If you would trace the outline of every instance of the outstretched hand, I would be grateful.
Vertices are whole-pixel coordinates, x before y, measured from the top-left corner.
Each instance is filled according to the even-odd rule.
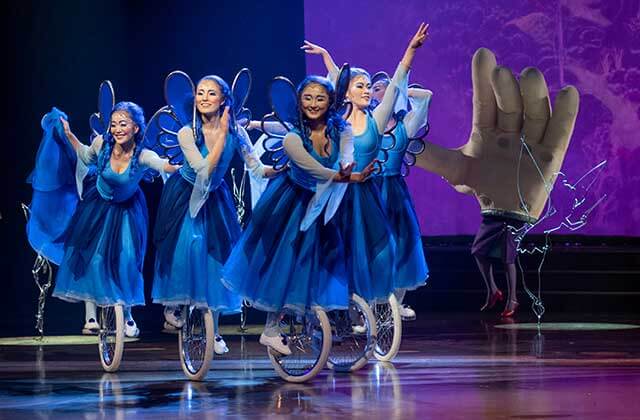
[[[414,35],[410,41],[401,60],[401,62],[408,71],[411,67],[412,62],[417,51],[423,45],[426,40],[428,36],[428,31],[429,25],[422,22]]]
[[[62,117],[61,116],[60,119],[65,135],[69,136],[71,133],[70,126],[68,120]]]
[[[416,49],[422,46],[426,40],[429,34],[428,33],[429,25],[422,22],[419,27],[417,31],[411,40],[409,44],[409,48]]]
[[[459,149],[447,149],[429,143],[425,152],[417,157],[417,166],[442,176],[459,191],[475,195],[483,211],[504,211],[535,219],[539,217],[549,196],[550,190],[561,167],[573,132],[579,104],[579,95],[574,86],[567,86],[557,94],[552,113],[547,85],[542,74],[537,68],[529,67],[523,70],[518,83],[509,68],[497,66],[495,56],[489,49],[480,48],[474,55],[472,63],[473,97],[473,121],[468,142]],[[534,161],[526,150],[522,150],[522,135]]]
[[[305,40],[303,45],[299,48],[302,50],[306,53],[311,54],[318,55],[322,55],[327,53],[326,49],[316,44],[314,44],[306,40]]]

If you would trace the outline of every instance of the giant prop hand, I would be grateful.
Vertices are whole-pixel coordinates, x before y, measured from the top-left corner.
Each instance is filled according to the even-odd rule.
[[[579,97],[577,90],[570,85],[558,92],[552,112],[550,105],[548,89],[543,76],[539,70],[531,67],[523,69],[519,83],[508,68],[497,66],[494,53],[481,47],[474,55],[472,62],[473,102],[473,121],[469,141],[459,149],[447,149],[428,142],[424,153],[417,156],[417,166],[442,176],[458,191],[475,195],[480,204],[483,214],[504,213],[527,220],[535,220],[540,216],[558,172],[562,165],[574,127],[578,109]],[[521,136],[522,134],[531,154],[522,149]],[[519,165],[519,157],[522,151],[522,158]]]

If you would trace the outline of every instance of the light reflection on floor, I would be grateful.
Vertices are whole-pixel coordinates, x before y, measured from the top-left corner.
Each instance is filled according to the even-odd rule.
[[[27,347],[0,346],[0,418],[16,419],[81,418],[219,418],[223,416],[249,417],[272,415],[287,417],[309,416],[332,419],[345,417],[398,419],[411,418],[465,419],[478,418],[634,418],[640,407],[637,391],[640,387],[640,330],[546,331],[496,328],[495,321],[472,314],[442,319],[422,319],[405,327],[401,353],[393,364],[372,362],[361,371],[351,374],[335,374],[327,369],[308,384],[287,384],[277,377],[255,336],[229,337],[230,353],[215,359],[206,382],[194,383],[186,381],[178,364],[176,336],[143,334],[140,340],[126,345],[121,370],[113,375],[101,372],[95,345]],[[589,319],[585,315],[580,322],[602,321],[633,324],[633,319]]]
[[[521,330],[536,330],[540,329],[542,331],[605,331],[635,329],[640,328],[640,325],[633,324],[587,322],[544,322],[540,323],[513,323],[498,325],[494,328]]]

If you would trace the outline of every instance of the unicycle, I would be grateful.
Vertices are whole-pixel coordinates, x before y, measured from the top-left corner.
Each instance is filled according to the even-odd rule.
[[[124,344],[124,314],[122,305],[114,305],[101,307],[98,313],[100,329],[98,335],[99,353],[102,366],[106,372],[114,372],[118,370],[122,359]]]
[[[397,354],[400,347],[402,335],[402,320],[398,301],[394,293],[391,293],[388,300],[384,302],[374,303],[372,306],[372,310],[375,317],[377,330],[377,339],[374,354],[377,360],[385,362],[391,361]]]
[[[329,312],[332,330],[332,345],[327,364],[329,368],[337,371],[352,372],[363,368],[372,356],[376,343],[377,331],[375,318],[368,304],[360,296],[353,294],[350,300],[348,310],[337,310]]]
[[[185,305],[182,309],[184,315],[185,321],[184,325],[179,330],[178,336],[180,360],[183,371],[189,380],[200,381],[204,379],[207,374],[213,358],[214,348],[214,328],[213,317],[210,309],[206,308],[199,308]]]
[[[301,315],[286,309],[280,323],[281,330],[287,337],[291,354],[286,356],[268,347],[268,355],[278,375],[288,382],[299,383],[307,381],[316,376],[325,366],[331,347],[331,330],[327,314],[320,308],[314,308]]]

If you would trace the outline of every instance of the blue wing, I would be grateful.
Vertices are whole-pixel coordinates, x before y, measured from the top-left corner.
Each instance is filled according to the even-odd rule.
[[[246,103],[252,84],[251,72],[246,68],[242,68],[237,74],[234,79],[232,86],[233,106],[233,110],[235,117],[237,123],[244,127],[248,125],[251,120],[251,113],[249,109],[244,106]]]
[[[374,173],[379,174],[384,171],[384,164],[388,161],[389,155],[389,151],[393,150],[397,146],[397,141],[396,136],[394,132],[398,124],[401,119],[395,118],[395,122],[393,126],[388,129],[383,133],[383,139],[388,136],[391,140],[390,145],[381,144],[379,153],[375,167]]]
[[[295,88],[291,82],[284,77],[276,77],[271,83],[269,89],[269,96],[272,110],[276,119],[283,124],[283,126],[287,127],[286,123],[292,124],[297,127],[300,127],[300,117],[297,104],[297,97]]]
[[[263,141],[262,146],[272,163],[274,170],[282,170],[287,164],[289,160],[284,150],[283,141],[285,135],[278,133],[273,133],[268,130],[265,125],[264,122],[279,121],[285,128],[285,132],[288,132],[289,128],[279,120],[273,111],[272,113],[265,115],[262,120],[262,130],[266,137]]]
[[[279,170],[285,167],[289,160],[284,150],[283,142],[284,134],[273,133],[266,129],[264,122],[271,121],[276,121],[281,124],[285,133],[289,131],[292,127],[301,127],[300,116],[297,103],[297,97],[295,89],[292,83],[286,77],[276,77],[271,83],[269,87],[269,98],[273,112],[263,117],[262,131],[268,136],[264,141],[264,148],[273,162],[274,169]]]
[[[187,74],[181,71],[174,71],[169,74],[165,80],[165,98],[166,102],[181,125],[180,127],[193,123],[194,115],[194,102],[195,88],[193,83]]]
[[[145,146],[163,157],[168,158],[170,163],[174,165],[180,165],[184,163],[184,158],[178,142],[177,133],[183,125],[171,106],[164,106],[156,112],[148,122],[145,134]]]
[[[89,121],[89,125],[91,130],[91,140],[97,136],[97,135],[102,134],[107,130],[101,119],[99,111],[90,115]]]
[[[416,156],[424,152],[425,148],[425,144],[424,140],[430,131],[430,125],[427,121],[426,124],[420,128],[416,134],[408,139],[408,144],[407,149],[403,157],[403,163],[401,169],[401,176],[408,176],[411,167],[415,165],[416,161]],[[413,88],[425,89],[420,83],[413,83],[408,86],[409,89]]]
[[[145,134],[145,147],[154,151],[160,156],[168,159],[171,164],[181,166],[184,162],[184,157],[179,145],[177,134],[182,127],[193,123],[194,111],[194,96],[195,88],[193,83],[187,74],[181,71],[172,71],[165,80],[165,98],[167,105],[159,109],[149,120]]]
[[[109,121],[110,115],[115,105],[115,96],[113,87],[110,81],[106,80],[99,85],[98,106],[98,112],[91,115],[89,119],[89,124],[92,132],[91,135],[91,139],[98,135],[103,134],[106,132],[109,126]]]
[[[414,166],[416,162],[416,156],[424,152],[425,148],[424,138],[429,134],[430,126],[428,122],[418,131],[415,136],[408,139],[408,143],[407,148],[403,157],[403,163],[401,167],[401,176],[408,176],[410,171],[410,167]]]
[[[339,72],[335,86],[335,94],[334,107],[339,114],[343,116],[344,119],[347,119],[351,113],[353,107],[351,102],[347,100],[346,96],[350,82],[350,66],[348,63],[344,63]]]
[[[182,126],[178,118],[170,106],[164,106],[153,115],[147,124],[147,128],[144,135],[144,139],[145,147],[156,152],[160,156],[168,159],[170,164],[175,165],[182,165],[184,161],[184,157],[177,138],[177,133]],[[151,181],[154,177],[158,175],[156,171],[148,170],[144,178],[147,181]]]

